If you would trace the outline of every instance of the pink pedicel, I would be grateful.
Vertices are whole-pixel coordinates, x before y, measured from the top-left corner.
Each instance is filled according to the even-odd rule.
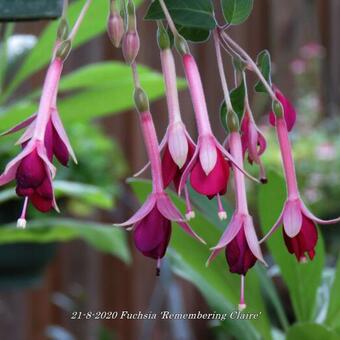
[[[199,240],[200,242],[205,243],[191,228],[184,219],[179,211],[172,202],[164,190],[164,186],[162,174],[162,167],[157,138],[156,133],[151,114],[148,110],[140,113],[140,121],[144,139],[150,163],[151,168],[153,188],[152,192],[139,210],[127,221],[116,226],[124,227],[132,225],[134,236],[134,241],[136,246],[145,256],[157,259],[157,273],[159,274],[160,259],[164,256],[170,239],[171,231],[171,222],[177,222],[182,229],[191,236]]]
[[[244,299],[244,277],[249,269],[259,260],[266,265],[260,247],[253,223],[253,219],[249,214],[246,193],[245,180],[244,175],[241,171],[243,168],[243,154],[240,134],[237,132],[231,132],[229,139],[230,152],[241,169],[233,165],[234,178],[234,183],[236,195],[236,209],[227,228],[216,246],[211,248],[212,252],[207,262],[207,265],[224,249],[230,272],[241,275],[241,289],[239,309],[243,310],[246,306]]]

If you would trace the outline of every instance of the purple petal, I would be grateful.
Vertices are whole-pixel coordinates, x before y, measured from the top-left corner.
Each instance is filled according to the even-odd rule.
[[[44,144],[42,143],[37,143],[37,151],[39,156],[44,162],[51,174],[51,177],[54,178],[56,174],[56,169],[49,159],[47,155],[47,151]]]
[[[267,265],[263,257],[262,253],[257,236],[255,230],[253,223],[252,217],[248,215],[245,219],[244,224],[244,230],[247,242],[250,249],[254,256],[259,260],[265,265]]]
[[[20,123],[0,134],[0,137],[3,136],[14,133],[24,128],[29,126],[35,119],[36,118],[36,114],[33,114],[33,115],[26,119]]]
[[[302,217],[299,200],[288,200],[285,205],[283,213],[283,224],[285,232],[290,238],[295,237],[300,231],[302,224]]]
[[[51,115],[52,122],[55,129],[61,140],[66,147],[68,151],[68,152],[71,156],[76,164],[77,164],[77,160],[67,135],[60,118],[58,113],[56,110],[52,110]]]
[[[129,219],[125,222],[118,224],[114,224],[114,226],[121,227],[130,226],[128,225],[133,225],[141,220],[152,210],[156,203],[156,199],[154,194],[151,194],[144,203],[138,211]]]

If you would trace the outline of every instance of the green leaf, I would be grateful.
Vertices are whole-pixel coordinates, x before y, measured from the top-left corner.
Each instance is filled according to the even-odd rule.
[[[213,8],[210,0],[165,0],[165,2],[172,18],[175,23],[181,26],[194,28],[193,27],[206,30],[211,30],[216,27],[216,23],[213,14]],[[145,17],[146,20],[159,20],[165,18],[161,7],[158,1],[154,1],[150,6]]]
[[[227,109],[225,100],[223,100],[220,106],[220,120],[222,125],[226,132],[229,132],[227,125]]]
[[[239,300],[239,291],[240,279],[238,275],[231,274],[228,270],[225,258],[223,254],[217,257],[209,267],[205,267],[205,263],[210,253],[208,248],[216,244],[222,233],[221,229],[211,222],[203,215],[196,210],[196,218],[189,222],[191,226],[207,243],[207,247],[195,240],[182,231],[177,225],[173,224],[170,246],[171,249],[168,254],[171,257],[173,270],[197,286],[213,308],[215,310],[221,313],[227,313],[234,310]],[[227,323],[232,331],[242,339],[258,339],[262,337],[264,339],[271,339],[268,317],[260,291],[259,282],[256,274],[253,270],[247,274],[246,283],[246,294],[248,305],[247,311],[256,313],[261,312],[261,317],[257,320],[226,320],[222,323]],[[139,200],[143,202],[151,191],[151,183],[147,181],[130,180],[130,184]],[[174,193],[170,192],[170,196],[172,200],[181,211],[185,212],[185,202]]]
[[[44,243],[55,242],[64,242],[76,239],[82,239],[90,245],[100,251],[116,256],[126,263],[130,262],[130,255],[126,240],[126,235],[123,230],[113,227],[109,224],[102,224],[95,222],[87,222],[78,220],[55,218],[41,219],[34,221],[29,221],[26,229],[19,229],[12,225],[1,226],[0,231],[0,244],[4,244],[28,242]]]
[[[113,206],[112,195],[108,192],[101,188],[97,186],[67,181],[55,180],[53,183],[53,185],[55,192],[57,198],[64,196],[77,198],[80,201],[92,206],[104,209],[111,209]],[[17,198],[14,188],[11,189],[7,189],[0,191],[0,203]]]
[[[281,229],[278,229],[266,242],[271,254],[278,265],[279,265],[281,274],[289,290],[292,304],[296,317],[298,321],[311,321],[314,317],[317,290],[321,282],[321,277],[324,264],[324,249],[323,238],[319,231],[319,239],[316,248],[316,254],[314,260],[304,264],[298,263],[294,255],[290,254],[286,248],[283,238]],[[258,200],[259,204],[259,214],[264,235],[268,232],[277,219],[281,212],[286,196],[285,187],[285,183],[282,177],[273,171],[269,171],[268,176],[268,184],[261,186],[259,190]]]
[[[286,340],[303,340],[301,339],[316,340],[324,339],[331,340],[339,340],[339,335],[334,332],[326,327],[320,324],[310,322],[308,323],[300,323],[295,325],[290,328],[286,336]]]
[[[210,35],[210,31],[208,30],[195,28],[180,26],[181,25],[176,25],[176,27],[179,33],[187,40],[194,42],[204,42],[208,40]]]
[[[237,25],[242,23],[248,18],[252,11],[253,7],[253,0],[221,0],[222,7],[224,16],[226,20],[229,24]]]
[[[257,58],[257,62],[256,62],[261,72],[268,83],[271,87],[272,82],[271,81],[271,59],[270,54],[268,50],[263,50],[258,54]],[[267,93],[267,91],[265,87],[261,81],[259,80],[255,85],[255,90],[256,92],[260,92]]]
[[[6,96],[14,91],[23,81],[49,63],[52,55],[52,50],[56,37],[58,21],[50,23],[40,36],[37,44],[33,50],[28,55],[15,76],[11,81],[5,95]],[[106,29],[106,22],[109,8],[107,1],[92,1],[91,5],[81,25],[73,43],[73,48],[76,48],[86,43],[97,36],[103,33]],[[71,4],[68,9],[68,18],[70,25],[73,25],[77,18],[85,1],[78,1],[77,0]],[[136,5],[140,4],[143,0],[134,0]],[[69,59],[72,60],[72,52]]]
[[[91,119],[110,114],[119,112],[126,109],[132,108],[134,105],[132,98],[133,86],[130,67],[120,62],[105,62],[88,65],[67,75],[63,76],[60,85],[60,93],[72,91],[74,94],[58,99],[58,108],[63,120],[65,124],[76,121],[81,122],[87,122]],[[0,124],[3,130],[4,130],[19,122],[30,115],[37,110],[37,103],[34,103],[30,100],[24,100],[16,103],[0,112]],[[141,83],[147,92],[151,101],[158,98],[164,94],[164,83],[162,75],[144,66],[139,66],[140,78]],[[185,83],[182,79],[178,79],[178,89],[185,88]]]
[[[330,296],[330,300],[327,315],[325,322],[325,324],[326,324],[333,328],[340,328],[340,260],[338,260],[337,264],[337,268],[336,268],[334,281],[331,289]]]
[[[234,110],[237,114],[240,122],[241,122],[244,112],[245,92],[244,81],[242,80],[239,86],[231,90],[230,95],[232,106]]]

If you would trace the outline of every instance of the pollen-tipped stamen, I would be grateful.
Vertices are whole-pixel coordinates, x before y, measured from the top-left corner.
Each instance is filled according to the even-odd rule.
[[[240,292],[240,302],[238,306],[238,310],[241,311],[245,310],[246,308],[246,306],[244,298],[244,288],[245,276],[243,275],[241,275],[241,279]]]
[[[187,220],[191,220],[191,219],[195,218],[195,213],[192,208],[190,198],[189,192],[187,186],[188,185],[185,185],[184,190],[185,196],[186,208],[186,212],[185,216]]]
[[[27,221],[26,220],[26,213],[28,205],[28,199],[27,195],[24,200],[24,202],[20,218],[17,221],[17,228],[24,229],[26,228]]]
[[[224,220],[227,219],[227,214],[223,207],[223,206],[220,194],[217,194],[218,211],[218,216],[220,220]]]

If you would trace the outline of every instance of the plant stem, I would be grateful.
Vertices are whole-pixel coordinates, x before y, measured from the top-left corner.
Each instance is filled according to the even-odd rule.
[[[225,42],[229,44],[242,55],[253,72],[255,72],[259,79],[263,84],[267,90],[268,94],[270,95],[273,100],[278,101],[278,100],[270,85],[268,83],[259,69],[256,64],[243,48],[236,43],[226,32],[222,32],[221,35]]]
[[[223,91],[226,105],[227,107],[227,111],[233,111],[233,109],[229,93],[229,91],[225,74],[223,64],[221,51],[219,38],[217,30],[214,30],[213,34],[217,60],[218,68],[222,86]]]
[[[89,7],[92,1],[93,0],[87,0],[82,9],[68,37],[68,39],[72,41],[74,38],[80,26],[81,22],[82,22]]]
[[[174,23],[172,19],[168,9],[164,1],[165,0],[159,0],[159,2],[164,14],[167,21],[170,29],[174,36],[178,35],[178,32]]]

